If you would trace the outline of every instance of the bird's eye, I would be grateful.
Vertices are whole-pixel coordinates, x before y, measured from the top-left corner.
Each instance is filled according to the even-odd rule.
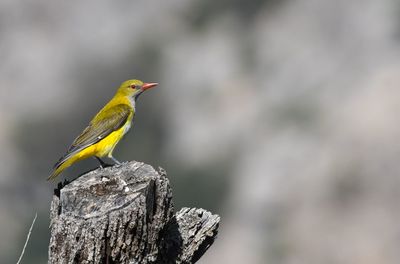
[[[137,88],[136,87],[136,85],[133,84],[129,86],[132,88],[133,89]]]

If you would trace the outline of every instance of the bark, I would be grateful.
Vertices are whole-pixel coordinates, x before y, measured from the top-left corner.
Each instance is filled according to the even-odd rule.
[[[69,183],[56,189],[51,206],[51,236],[49,248],[49,263],[181,263],[195,263],[211,245],[216,237],[220,218],[203,209],[185,208],[174,214],[171,188],[164,169],[155,170],[149,165],[138,162],[130,162],[103,169],[98,169],[88,173]]]

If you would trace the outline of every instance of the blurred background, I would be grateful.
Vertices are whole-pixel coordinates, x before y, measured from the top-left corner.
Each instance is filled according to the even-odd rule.
[[[176,208],[184,206],[203,207],[222,216],[218,240],[198,263],[344,264],[398,263],[400,256],[400,176],[399,115],[400,107],[400,2],[393,0],[261,0],[245,1],[233,0],[107,1],[63,2],[48,1],[0,0],[0,248],[1,263],[16,263],[35,212],[39,215],[22,263],[46,263],[49,238],[49,209],[54,184],[45,181],[53,165],[96,112],[110,99],[121,82],[132,77],[161,84],[144,95],[138,101],[135,127],[115,150],[115,157],[121,160],[139,160],[167,170],[173,189]],[[84,171],[98,166],[95,160],[86,160],[66,171],[62,178],[72,179]]]

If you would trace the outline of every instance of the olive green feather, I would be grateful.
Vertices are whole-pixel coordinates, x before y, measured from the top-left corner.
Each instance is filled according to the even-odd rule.
[[[80,135],[75,139],[65,155],[53,166],[56,168],[72,155],[98,142],[113,132],[117,130],[123,126],[126,122],[129,116],[132,112],[132,109],[128,105],[124,104],[120,104],[112,107],[104,109],[98,113]]]

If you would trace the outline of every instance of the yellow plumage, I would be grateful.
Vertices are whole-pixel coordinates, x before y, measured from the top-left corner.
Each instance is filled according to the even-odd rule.
[[[124,131],[123,127],[103,139],[97,143],[88,147],[77,153],[69,158],[54,170],[52,177],[48,179],[52,179],[59,175],[60,173],[73,164],[84,159],[94,156],[101,158],[106,156],[110,153],[111,154],[116,145],[122,138],[124,134],[123,131]]]
[[[99,112],[92,120],[82,133],[76,138],[67,152],[56,164],[53,171],[48,180],[56,178],[60,173],[73,164],[79,161],[93,156],[99,159],[103,157],[108,157],[119,163],[112,155],[114,148],[130,128],[135,112],[135,102],[139,95],[146,90],[157,85],[156,83],[144,83],[138,80],[128,80],[122,84],[115,95]]]

